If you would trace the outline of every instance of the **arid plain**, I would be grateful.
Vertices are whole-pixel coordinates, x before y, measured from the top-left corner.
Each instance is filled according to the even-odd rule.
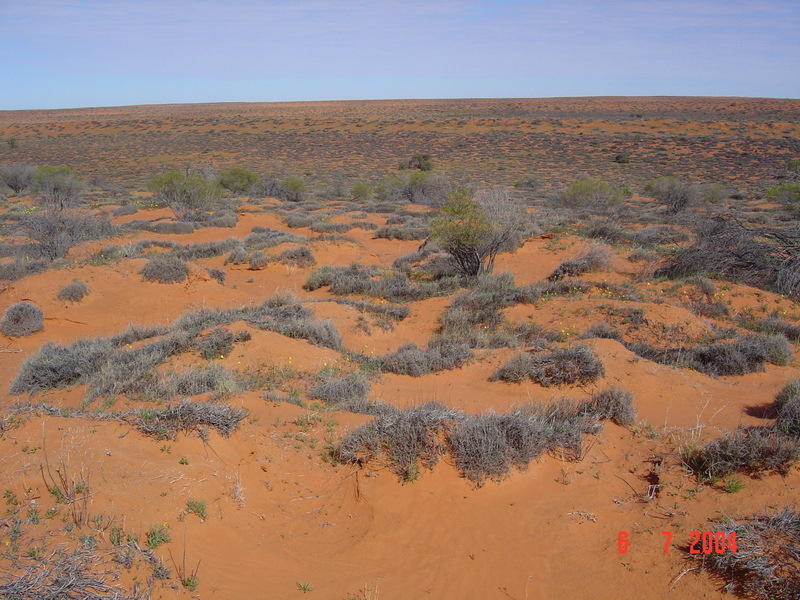
[[[2,240],[0,313],[21,301],[38,305],[45,319],[41,331],[0,339],[0,583],[10,598],[27,598],[59,573],[96,581],[96,598],[552,599],[725,598],[742,581],[711,566],[709,553],[692,554],[692,532],[716,532],[725,515],[740,521],[795,505],[800,498],[799,437],[775,397],[799,376],[800,311],[788,277],[798,208],[790,197],[800,158],[800,101],[738,98],[566,98],[187,105],[0,112],[0,164],[69,166],[83,186],[75,205],[59,212],[109,220],[103,234],[79,237],[59,256],[35,256],[49,242],[25,233],[25,224],[46,210],[35,190],[0,188]],[[477,196],[497,197],[516,210],[518,245],[498,253],[491,274],[469,279],[448,271],[448,254],[426,240],[450,199],[468,189]],[[474,461],[497,459],[504,443],[485,433],[467,458],[459,454],[468,427],[504,414],[536,419],[558,403],[576,428],[576,436],[482,471]],[[208,181],[235,166],[261,177],[246,190],[227,190],[205,209],[183,220],[153,192],[152,179],[168,171],[201,173]],[[723,471],[703,449],[735,431],[763,431],[789,459],[744,460],[739,470]],[[509,366],[580,348],[596,371],[562,380],[514,375]],[[173,284],[147,279],[147,265],[163,254],[185,269]],[[688,187],[691,201],[678,207],[663,201],[652,181],[669,177]],[[589,411],[608,389],[633,401],[634,416]],[[403,418],[429,402],[439,403],[428,429]],[[374,421],[382,433],[348,453],[355,430]],[[391,429],[398,424],[416,428],[401,460]],[[602,181],[609,197],[581,197],[575,182]],[[736,343],[748,348],[747,360],[725,355],[722,367],[711,354]],[[433,170],[397,167],[418,153],[430,154]],[[199,420],[172,418],[188,402],[205,407]],[[75,302],[59,291],[76,279],[90,291]],[[775,573],[798,580],[796,554]],[[125,381],[114,379],[115,365],[139,362]],[[763,269],[742,250],[764,253]],[[81,364],[64,376],[64,360]],[[146,358],[157,343],[160,360]]]

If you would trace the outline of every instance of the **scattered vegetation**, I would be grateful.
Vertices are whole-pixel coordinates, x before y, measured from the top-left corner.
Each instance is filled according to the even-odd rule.
[[[763,371],[766,362],[785,366],[791,360],[792,350],[785,337],[780,334],[748,335],[733,342],[721,342],[691,347],[676,347],[664,349],[658,349],[643,343],[626,344],[627,348],[643,358],[675,367],[693,369],[711,376],[734,376]]]
[[[476,485],[482,485],[486,479],[501,480],[514,468],[525,469],[532,460],[544,453],[558,451],[565,457],[576,459],[582,455],[583,434],[598,432],[598,420],[610,418],[627,423],[633,419],[632,396],[625,391],[614,388],[599,393],[584,401],[559,400],[549,404],[528,404],[504,415],[490,412],[479,415],[470,415],[435,402],[429,402],[403,410],[395,409],[354,430],[342,439],[336,449],[337,458],[342,462],[360,464],[383,457],[391,469],[404,481],[411,481],[419,476],[419,466],[431,468],[448,452],[460,472]]]

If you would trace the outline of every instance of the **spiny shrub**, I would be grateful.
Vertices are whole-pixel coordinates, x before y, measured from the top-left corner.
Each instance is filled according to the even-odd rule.
[[[196,345],[202,357],[209,360],[213,359],[222,358],[228,355],[232,350],[235,337],[231,331],[222,327],[218,327],[207,334],[198,339]]]
[[[47,270],[51,263],[49,260],[35,260],[17,259],[10,263],[0,263],[0,280],[11,281],[15,281],[24,277]]]
[[[376,195],[379,200],[392,203],[405,202],[437,206],[445,202],[452,186],[444,175],[432,172],[403,172],[397,175],[392,175],[383,180],[376,188]],[[397,207],[387,207],[389,212],[393,212]],[[380,207],[374,206],[375,211]]]
[[[256,250],[251,253],[248,260],[249,268],[252,270],[257,270],[261,269],[266,266],[270,261],[262,250]]]
[[[734,431],[727,433],[709,442],[700,448],[690,448],[684,452],[684,462],[703,478],[710,479],[718,479],[734,473],[744,472],[753,475],[757,475],[765,471],[773,471],[786,475],[800,457],[800,439],[794,436],[787,435],[775,427],[742,427]]]
[[[176,395],[183,396],[192,396],[212,392],[219,395],[229,394],[238,391],[239,387],[235,377],[217,362],[202,366],[191,368],[183,372],[160,377],[143,391],[146,396],[154,396],[158,399],[167,399]]]
[[[761,320],[744,320],[740,321],[743,326],[755,331],[774,334],[783,334],[789,340],[796,342],[800,342],[800,326],[788,322],[776,316],[771,316]]]
[[[298,247],[285,250],[278,255],[277,259],[281,264],[303,268],[312,266],[316,264],[316,261],[310,249],[305,246],[300,246]]]
[[[607,243],[622,243],[630,240],[631,234],[629,231],[610,221],[604,221],[600,222],[595,222],[586,229],[585,234],[588,238],[601,240]]]
[[[776,230],[765,231],[746,228],[734,218],[717,217],[713,219],[701,220],[695,225],[696,239],[693,244],[679,249],[664,259],[653,275],[657,277],[678,278],[696,274],[707,274],[711,276],[738,281],[758,287],[773,287],[786,294],[793,294],[800,290],[800,263],[792,254],[792,242],[786,243],[786,232]]]
[[[383,371],[403,375],[409,375],[415,377],[420,377],[429,373],[456,368],[461,366],[473,357],[473,353],[466,344],[444,343],[440,345],[423,349],[412,343],[406,343],[395,352],[378,358],[377,362]]]
[[[634,244],[647,248],[653,248],[657,246],[669,245],[684,242],[689,239],[689,235],[672,227],[665,225],[652,225],[644,228],[634,233],[629,237]]]
[[[635,420],[635,408],[633,402],[633,395],[629,391],[615,386],[611,386],[592,395],[587,405],[592,410],[597,412],[601,418],[612,420],[619,425],[624,426],[629,426],[634,424]]]
[[[554,385],[577,384],[589,383],[604,375],[605,371],[602,363],[590,348],[582,345],[556,350],[550,353],[539,355],[528,352],[517,354],[491,376],[491,380],[501,380],[518,382],[528,378],[544,386]]]
[[[138,213],[138,208],[132,204],[127,204],[119,206],[111,211],[111,214],[115,217],[127,216]]]
[[[148,409],[128,415],[126,419],[137,427],[142,433],[161,439],[175,439],[179,432],[189,433],[198,432],[202,434],[204,429],[209,427],[213,428],[223,437],[228,437],[238,428],[240,423],[248,414],[246,410],[241,408],[234,408],[228,405],[216,403],[194,402],[184,400],[177,404],[161,409],[152,410]]]
[[[398,226],[386,225],[376,229],[374,233],[374,238],[378,239],[399,240],[422,240],[428,237],[429,232],[429,228],[425,227],[418,227]]]
[[[420,465],[431,469],[447,451],[461,474],[480,487],[486,479],[501,480],[514,468],[526,469],[531,460],[546,452],[560,450],[561,455],[575,459],[580,458],[583,435],[599,431],[598,420],[609,418],[627,422],[633,419],[632,398],[628,392],[614,388],[597,393],[589,400],[580,402],[564,399],[547,404],[528,404],[505,414],[490,412],[478,415],[470,415],[435,402],[429,402],[403,410],[388,410],[373,421],[353,430],[341,440],[334,453],[341,462],[362,464],[383,456],[392,470],[405,482],[418,477]]]
[[[91,292],[85,282],[75,279],[58,290],[57,299],[63,301],[68,301],[74,303],[79,302]]]
[[[567,260],[561,263],[548,278],[548,281],[556,281],[566,277],[578,276],[594,270],[608,267],[610,263],[610,257],[607,249],[596,247],[588,250],[575,258]]]
[[[168,284],[181,282],[187,279],[189,272],[189,267],[187,263],[175,255],[170,253],[155,256],[146,263],[140,272],[144,281],[156,282],[164,284]]]
[[[793,600],[800,597],[800,571],[797,558],[800,554],[800,514],[795,507],[786,507],[772,514],[765,513],[740,519],[736,519],[726,516],[711,523],[708,527],[709,531],[723,532],[727,541],[735,532],[737,550],[703,555],[708,567],[730,583],[726,586],[728,590],[762,600]]]
[[[44,329],[44,316],[42,310],[34,304],[26,301],[22,301],[11,305],[6,310],[0,323],[0,330],[5,335],[9,337],[26,337]]]
[[[284,217],[284,223],[290,228],[310,227],[315,221],[309,217],[305,215],[293,214],[289,214]]]
[[[355,373],[338,378],[334,378],[319,384],[311,389],[309,393],[310,398],[317,399],[336,406],[346,405],[349,401],[366,399],[371,387],[369,382],[363,374]]]
[[[775,401],[775,407],[777,414],[776,427],[783,432],[795,436],[800,436],[800,379],[795,379],[787,384],[777,395]]]
[[[247,261],[248,254],[246,249],[243,245],[239,245],[234,247],[226,258],[224,262],[226,265],[230,263],[237,265],[242,264]]]
[[[161,221],[152,224],[149,228],[148,226],[147,229],[155,233],[167,235],[184,235],[193,233],[196,230],[192,222],[169,221]]]
[[[599,322],[601,323],[596,323],[589,327],[585,332],[580,335],[580,339],[590,339],[594,338],[603,339],[610,339],[622,342],[623,338],[622,333],[605,322]]]
[[[314,221],[309,228],[316,233],[333,234],[342,234],[346,233],[352,229],[352,225],[349,223],[344,223],[325,221]]]
[[[786,364],[791,357],[791,350],[784,336],[762,335],[746,336],[733,342],[720,342],[707,345],[691,347],[679,347],[664,349],[657,349],[642,343],[626,344],[627,348],[643,358],[656,362],[680,368],[690,368],[711,376],[743,375],[764,370],[766,361],[775,361],[775,364]]]

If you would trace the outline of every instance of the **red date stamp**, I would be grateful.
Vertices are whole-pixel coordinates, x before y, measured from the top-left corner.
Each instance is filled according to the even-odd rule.
[[[721,531],[713,532],[707,531],[703,532],[693,531],[690,534],[690,540],[688,548],[690,554],[723,554],[728,551],[732,553],[736,553],[738,548],[737,543],[736,530],[729,533]],[[618,552],[623,555],[629,551],[629,534],[624,531],[620,531],[618,535]],[[673,535],[672,531],[663,531],[661,533],[665,536],[664,545],[664,553],[669,554]]]

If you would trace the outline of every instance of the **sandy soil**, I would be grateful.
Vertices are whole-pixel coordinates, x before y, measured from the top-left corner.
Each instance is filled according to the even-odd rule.
[[[328,408],[307,398],[309,381],[323,369],[354,369],[346,354],[237,322],[228,327],[252,334],[217,363],[235,371],[273,374],[281,394],[295,388],[304,407],[264,396],[266,389],[237,393],[226,400],[249,413],[232,437],[182,435],[173,440],[148,438],[117,419],[68,418],[31,411],[15,416],[0,436],[0,487],[19,499],[0,520],[0,569],[13,564],[12,541],[19,556],[39,547],[42,555],[77,546],[91,534],[111,569],[113,527],[143,542],[150,526],[168,525],[172,539],[154,552],[172,571],[171,579],[152,581],[152,598],[282,598],[441,599],[662,598],[723,599],[722,582],[713,578],[685,551],[692,531],[706,531],[710,518],[751,513],[800,500],[800,472],[743,479],[743,491],[727,494],[720,484],[703,484],[680,463],[680,447],[705,441],[737,426],[771,423],[756,415],[798,371],[797,362],[744,376],[718,378],[641,359],[615,340],[585,339],[605,365],[605,377],[589,385],[556,387],[490,381],[490,377],[516,350],[480,350],[465,367],[419,377],[385,374],[374,381],[370,396],[404,408],[432,399],[473,414],[564,397],[581,398],[612,384],[633,392],[637,423],[625,429],[608,421],[598,434],[586,437],[580,461],[547,454],[501,481],[474,487],[446,458],[411,482],[400,483],[388,464],[334,465],[324,460],[325,448],[371,418]],[[735,99],[568,99],[531,101],[404,102],[142,107],[0,113],[0,137],[17,137],[21,161],[58,152],[69,162],[72,153],[51,145],[104,134],[100,156],[124,156],[126,143],[153,130],[175,137],[216,128],[241,128],[247,137],[297,131],[310,118],[310,133],[331,126],[337,135],[372,130],[485,133],[490,126],[514,128],[512,135],[542,134],[556,127],[571,127],[570,139],[602,127],[615,135],[644,127],[683,131],[693,138],[712,134],[738,144],[740,128],[797,137],[797,102]],[[28,396],[10,396],[9,387],[23,363],[46,342],[64,343],[122,332],[129,324],[168,325],[189,310],[256,304],[280,292],[292,291],[318,317],[333,320],[346,349],[368,355],[386,354],[411,341],[424,347],[454,295],[410,303],[410,316],[387,331],[371,322],[367,332],[356,309],[335,302],[326,287],[310,292],[302,288],[312,269],[271,263],[260,271],[224,263],[225,256],[192,260],[188,281],[169,285],[141,281],[142,257],[99,263],[90,257],[108,243],[123,244],[142,239],[178,241],[182,244],[244,237],[256,226],[289,231],[270,200],[240,207],[235,228],[203,228],[181,237],[138,231],[117,239],[74,247],[62,266],[1,286],[0,311],[21,300],[33,301],[45,312],[45,329],[26,338],[0,337],[0,409],[30,400],[64,408],[82,407],[84,384]],[[587,281],[630,286],[642,299],[623,299],[601,290],[506,308],[504,318],[562,332],[562,347],[577,343],[578,335],[599,321],[619,327],[627,340],[665,344],[699,344],[710,337],[717,322],[691,312],[690,287],[644,279],[624,248],[611,248],[611,266],[583,276]],[[571,232],[530,238],[518,251],[498,257],[496,272],[510,271],[519,286],[540,281],[587,244]],[[396,257],[415,250],[421,242],[375,239],[371,231],[352,229],[347,240],[307,242],[319,265],[345,266],[353,262],[389,268]],[[719,286],[719,298],[735,315],[747,310],[799,315],[794,301],[740,284]],[[48,488],[60,479],[89,485],[83,503],[59,504]],[[152,160],[130,155],[113,168],[142,175],[173,161],[154,152]],[[87,283],[92,293],[77,304],[57,300],[58,289],[75,278]],[[138,558],[131,569],[120,568],[120,586],[146,583],[153,567]],[[125,411],[149,405],[123,396],[114,403],[97,400],[89,409]],[[180,369],[205,362],[194,352],[173,359],[161,369]],[[142,210],[113,222],[171,217],[165,209]],[[185,513],[189,500],[206,501],[207,517]],[[195,571],[200,583],[191,593],[178,580]],[[23,537],[14,539],[14,509],[24,519]],[[316,161],[329,167],[331,159],[300,156],[294,168]],[[205,268],[226,269],[224,286],[209,276]],[[620,532],[628,535],[629,552],[618,551]],[[632,309],[644,316],[637,325],[626,319]],[[382,226],[387,215],[369,214],[369,219]],[[315,236],[305,227],[290,232]]]

